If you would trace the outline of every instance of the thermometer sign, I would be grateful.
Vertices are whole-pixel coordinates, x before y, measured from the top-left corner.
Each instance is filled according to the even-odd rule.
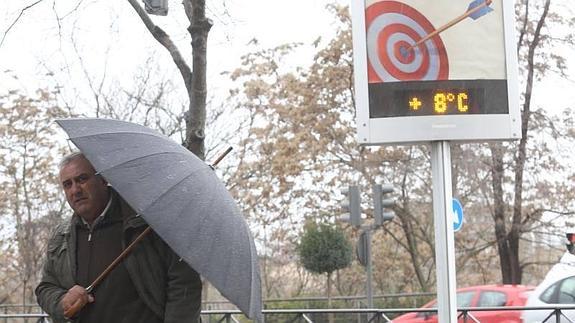
[[[455,2],[451,0],[360,0],[352,1],[355,89],[359,140],[361,144],[373,144],[423,142],[434,140],[466,140],[516,139],[520,137],[520,114],[518,101],[516,52],[514,48],[514,10],[511,2],[500,0],[475,0]]]

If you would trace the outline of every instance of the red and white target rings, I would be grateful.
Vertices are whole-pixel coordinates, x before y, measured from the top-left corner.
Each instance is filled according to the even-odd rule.
[[[413,8],[405,4],[395,1],[379,1],[367,7],[366,12],[368,71],[368,79],[370,83],[423,80],[444,80],[448,78],[449,69],[447,52],[441,38],[437,35],[433,37],[416,47],[412,47],[421,39],[435,30],[433,26],[423,15]]]

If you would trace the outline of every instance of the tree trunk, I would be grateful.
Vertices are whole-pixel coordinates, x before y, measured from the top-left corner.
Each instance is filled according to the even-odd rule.
[[[490,146],[492,158],[492,175],[493,205],[493,213],[494,227],[500,263],[500,267],[502,278],[502,283],[511,283],[513,275],[512,276],[513,269],[510,260],[510,249],[508,243],[505,216],[505,202],[503,198],[504,194],[503,189],[504,170],[503,153],[503,147],[501,143],[492,143]]]
[[[190,23],[188,30],[191,36],[192,42],[192,69],[190,69],[177,47],[163,30],[153,22],[138,2],[138,0],[128,0],[136,12],[140,17],[147,29],[158,42],[167,49],[171,56],[182,77],[188,93],[189,103],[189,109],[186,114],[185,118],[186,122],[186,134],[185,147],[201,159],[205,159],[204,141],[205,137],[206,107],[207,88],[206,83],[207,49],[207,37],[212,25],[211,21],[205,17],[205,0],[184,0],[183,3],[186,15]]]
[[[204,145],[205,133],[206,111],[207,86],[206,83],[207,59],[207,37],[213,23],[205,17],[205,0],[185,0],[184,5],[190,24],[188,30],[191,36],[192,51],[193,59],[192,66],[191,91],[188,92],[189,98],[189,110],[186,116],[186,147],[201,159],[205,160],[205,149]]]

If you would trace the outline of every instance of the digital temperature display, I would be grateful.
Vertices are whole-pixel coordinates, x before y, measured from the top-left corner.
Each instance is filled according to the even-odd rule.
[[[402,90],[394,92],[394,97],[395,105],[402,108],[405,111],[404,116],[436,115],[482,114],[480,107],[484,106],[484,88],[464,89],[460,89],[417,90]]]
[[[498,114],[508,114],[507,93],[507,87],[504,80],[467,80],[463,81],[408,82],[374,83],[369,83],[370,117],[375,118],[430,116]]]

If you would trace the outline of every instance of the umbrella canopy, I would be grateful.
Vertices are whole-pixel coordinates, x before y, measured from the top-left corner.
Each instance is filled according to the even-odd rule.
[[[148,223],[159,236],[181,257],[250,318],[261,319],[261,286],[257,253],[249,228],[234,200],[211,168],[189,151],[169,138],[149,128],[128,122],[106,119],[64,119],[56,121],[66,132],[71,140],[83,153],[96,169],[110,184]]]

